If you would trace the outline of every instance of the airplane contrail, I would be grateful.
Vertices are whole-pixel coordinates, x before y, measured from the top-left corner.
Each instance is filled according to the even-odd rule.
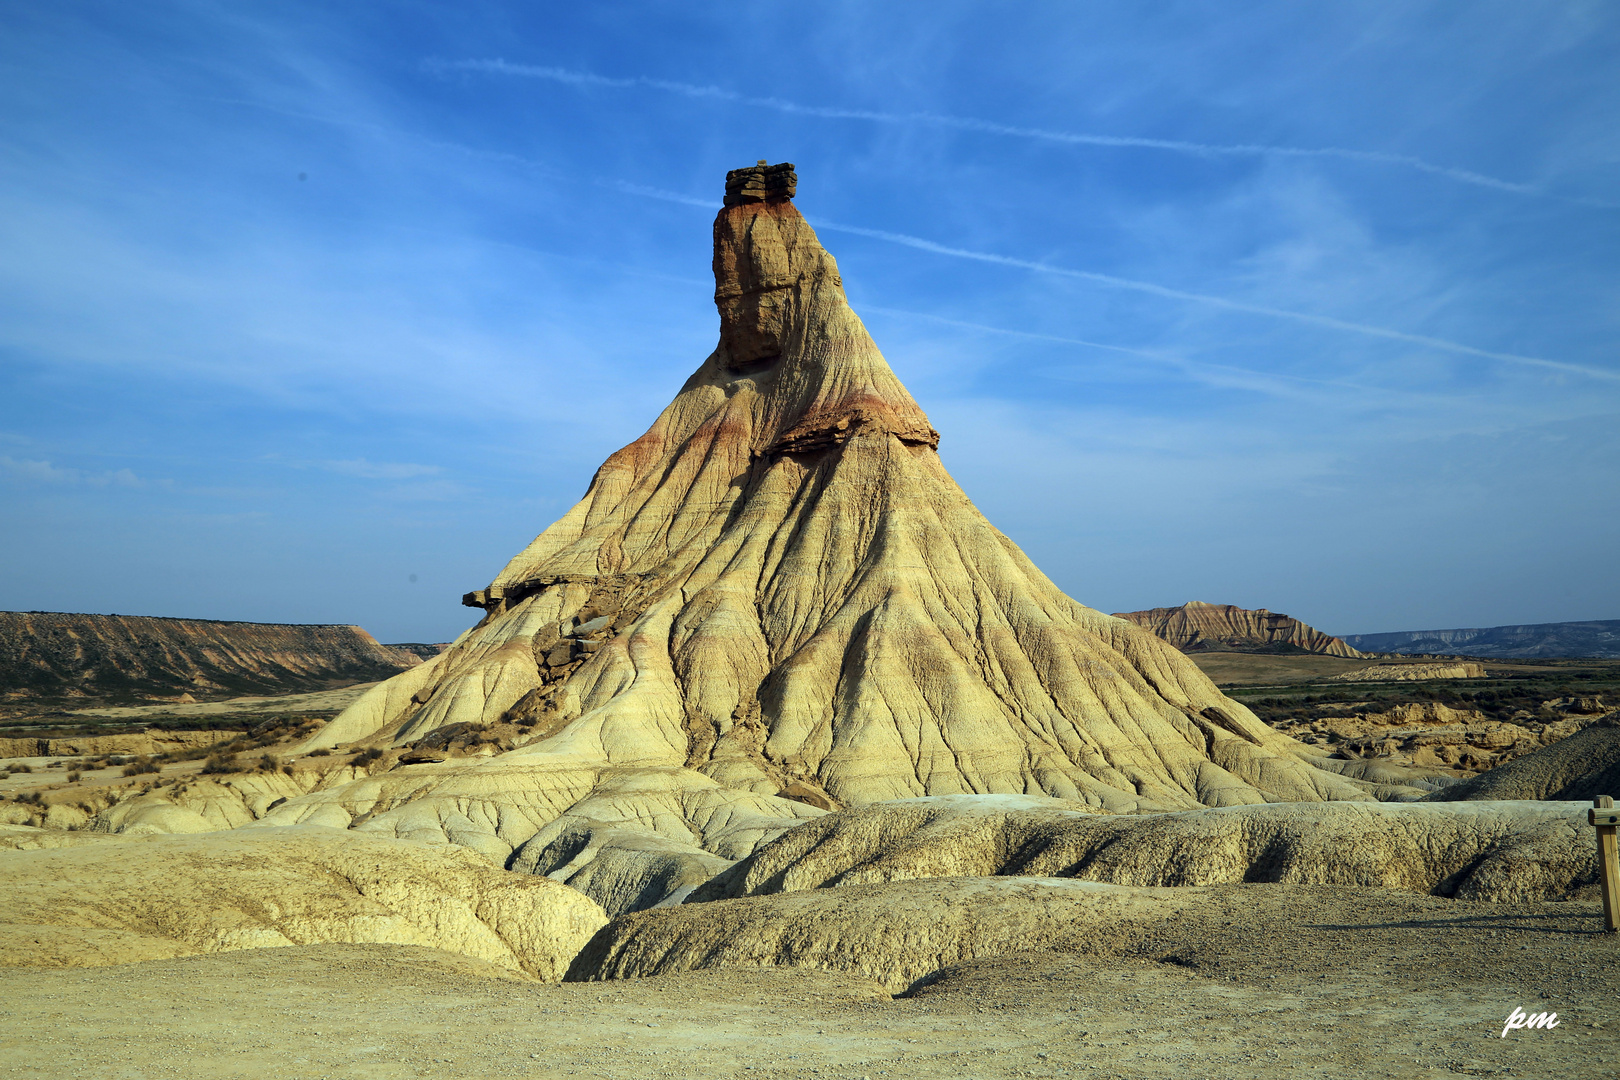
[[[645,77],[616,78],[556,67],[516,63],[498,59],[426,60],[423,67],[436,72],[465,71],[544,79],[569,85],[617,88],[648,88],[690,97],[734,102],[799,115],[892,124],[918,124],[1064,144],[1154,149],[1204,156],[1241,156],[1326,157],[1402,166],[1466,183],[1522,195],[1545,195],[1538,186],[1506,180],[1469,170],[1435,164],[1414,156],[1341,147],[1296,147],[1261,144],[1212,144],[1193,141],[1057,131],[928,112],[898,113],[874,110],[810,105],[773,97],[756,97],[721,88]]]
[[[1490,351],[1454,341],[1326,316],[1261,305],[1167,287],[1158,284],[1091,271],[1079,270],[1005,255],[967,250],[910,235],[808,218],[814,228],[877,239],[936,254],[1075,279],[1156,296],[1419,345],[1465,355],[1542,368],[1603,380],[1620,381],[1620,372],[1518,354]],[[612,185],[631,194],[715,210],[715,201],[617,181]]]
[[[1456,353],[1539,367],[1601,379],[1620,381],[1620,372],[1517,354],[1491,351],[1448,340],[1320,315],[1232,300],[1227,298],[1175,289],[1152,283],[1090,271],[1079,270],[1007,256],[951,247],[922,238],[880,230],[812,220],[812,227],[878,239],[934,253],[1077,279],[1177,300],[1187,301],[1388,339],[1422,345]]]

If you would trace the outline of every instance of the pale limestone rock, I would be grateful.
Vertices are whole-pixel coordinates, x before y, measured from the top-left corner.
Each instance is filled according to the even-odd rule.
[[[526,731],[505,754],[413,764],[291,799],[269,811],[258,825],[313,823],[461,844],[506,861],[549,826],[604,832],[592,851],[615,853],[610,902],[641,880],[685,883],[698,851],[729,861],[827,809],[913,796],[994,792],[1051,796],[1120,813],[1297,800],[1370,800],[1379,786],[1312,765],[1302,748],[1223,695],[1188,659],[1149,632],[1071,601],[977,511],[940,464],[931,423],[900,384],[845,299],[837,266],[788,199],[785,170],[740,182],[748,199],[719,212],[713,238],[720,343],[650,429],[604,463],[581,501],[468,600],[487,616],[446,651],[369,691],[305,746],[407,746],[450,724],[501,724]],[[653,854],[624,855],[629,830],[657,839]],[[533,864],[559,874],[555,851]]]
[[[1620,793],[1620,713],[1599,719],[1574,734],[1533,751],[1465,781],[1446,787],[1428,797],[1430,801],[1443,802],[1470,800],[1579,800],[1578,806],[1590,806],[1593,798]]]
[[[131,838],[89,833],[66,833],[73,843],[29,845],[26,837],[7,844],[15,830],[0,833],[0,966],[93,966],[188,954],[331,942],[421,945],[466,955],[541,979],[558,980],[575,954],[607,920],[599,907],[585,896],[547,879],[503,871],[471,852],[442,846],[434,848],[319,829],[301,828]]]
[[[785,835],[692,893],[687,904],[726,898],[932,877],[999,875],[1067,876],[1131,886],[1188,886],[1261,881],[1297,884],[1366,886],[1498,902],[1566,898],[1596,878],[1595,852],[1580,804],[1489,802],[1447,804],[1272,804],[1143,816],[1081,814],[1048,800],[1018,804],[1001,797],[960,797],[891,802],[829,815]]]
[[[736,899],[629,914],[616,919],[581,952],[567,973],[568,982],[643,977],[692,970],[783,966],[804,967],[871,978],[896,995],[939,969],[972,959],[1047,948],[1120,929],[1162,926],[1205,897],[1202,889],[1132,888],[1070,879],[1002,877],[920,880]]]
[[[1379,665],[1355,670],[1328,677],[1326,681],[1366,682],[1375,681],[1422,681],[1438,679],[1482,679],[1487,677],[1486,667],[1479,662],[1458,662],[1449,663]]]

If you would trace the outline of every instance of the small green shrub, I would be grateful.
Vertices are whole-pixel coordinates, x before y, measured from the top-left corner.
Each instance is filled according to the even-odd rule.
[[[319,757],[330,756],[331,752],[330,749],[324,748],[319,748],[312,751],[306,756],[313,757]]]
[[[351,764],[360,765],[364,765],[369,764],[379,759],[383,756],[383,751],[379,748],[373,747],[362,752],[354,756],[351,760]]]
[[[72,783],[76,783],[81,779],[82,773],[76,770],[68,773],[67,776],[67,782]]]
[[[224,752],[217,752],[209,756],[201,770],[202,774],[224,774],[244,771],[242,766],[235,760],[234,756]]]

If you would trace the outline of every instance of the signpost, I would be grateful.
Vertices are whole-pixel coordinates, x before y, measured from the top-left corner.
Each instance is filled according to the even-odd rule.
[[[1594,799],[1594,808],[1588,812],[1588,822],[1596,827],[1599,878],[1601,883],[1605,931],[1612,933],[1620,929],[1617,919],[1620,915],[1620,846],[1617,842],[1617,828],[1620,824],[1620,810],[1614,809],[1614,799],[1608,795]]]

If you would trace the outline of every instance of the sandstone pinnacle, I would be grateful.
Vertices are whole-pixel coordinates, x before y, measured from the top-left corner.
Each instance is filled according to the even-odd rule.
[[[1370,794],[1224,696],[1187,658],[1150,632],[1072,601],[978,511],[939,462],[938,433],[888,365],[845,297],[837,264],[795,207],[792,165],[734,170],[713,228],[718,344],[648,430],[601,465],[582,500],[466,599],[486,616],[444,653],[374,689],[329,724],[308,746],[429,744],[464,756],[414,765],[283,803],[266,822],[317,822],[453,839],[506,859],[512,852],[554,876],[609,825],[618,845],[627,828],[734,860],[801,819],[840,807],[925,795],[992,793],[1048,795],[1118,812],[1289,800],[1370,799]]]

